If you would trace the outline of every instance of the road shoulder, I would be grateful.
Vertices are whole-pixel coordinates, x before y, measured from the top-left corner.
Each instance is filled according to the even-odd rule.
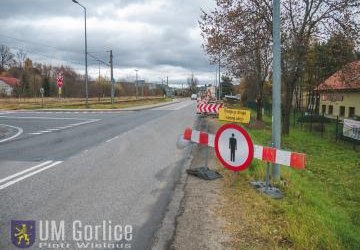
[[[178,209],[178,214],[176,218],[175,231],[172,240],[167,249],[177,250],[188,249],[196,249],[223,250],[230,249],[230,235],[225,233],[224,229],[227,223],[225,219],[220,216],[220,208],[224,205],[224,200],[221,194],[223,189],[222,187],[223,183],[222,179],[218,179],[210,181],[203,180],[193,176],[186,176],[186,183],[183,190],[184,196]],[[192,152],[192,158],[190,168],[194,168],[203,166],[205,161],[205,147],[193,145]],[[209,150],[209,169],[217,169],[217,162],[213,150]],[[209,124],[209,132],[213,133],[214,129],[214,125],[211,121]],[[197,125],[205,125],[201,123]]]

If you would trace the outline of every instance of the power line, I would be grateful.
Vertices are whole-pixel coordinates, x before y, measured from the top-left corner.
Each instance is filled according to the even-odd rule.
[[[16,50],[22,50],[30,54],[32,54],[44,57],[55,60],[71,63],[72,64],[77,64],[82,65],[84,64],[76,61],[67,60],[53,56],[50,56],[42,53],[37,50],[25,49],[20,47],[14,46],[7,46],[10,48]]]
[[[11,39],[15,40],[22,43],[26,43],[30,44],[39,45],[43,47],[47,47],[58,50],[63,51],[71,52],[72,53],[83,54],[83,51],[77,50],[71,50],[57,47],[46,44],[31,41],[17,38],[10,36],[2,34],[0,34],[0,36]]]
[[[107,66],[109,66],[109,64],[98,58],[94,56],[88,52],[88,55],[93,59]]]
[[[57,47],[37,42],[21,39],[6,35],[2,34],[0,34],[0,36],[18,41],[22,43],[26,43],[30,44],[39,45],[43,47],[46,47],[61,51],[69,52],[79,54],[83,54],[83,51],[70,50]],[[45,55],[40,52],[33,52],[36,51],[40,51],[37,49],[26,49],[19,47],[13,47],[13,49],[21,50],[19,49],[21,49],[30,53],[35,54],[49,58],[71,63],[75,64],[79,64],[82,65],[82,63],[68,60],[66,60],[52,56]],[[92,55],[88,52],[88,55],[94,59],[95,60],[104,64],[105,65],[109,66],[109,64],[98,58]],[[90,53],[100,53],[95,51]],[[9,45],[7,44],[9,48],[10,46]],[[94,65],[96,64],[91,64]]]

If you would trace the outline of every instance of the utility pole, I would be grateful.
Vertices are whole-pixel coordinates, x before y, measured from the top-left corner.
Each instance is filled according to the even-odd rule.
[[[141,80],[141,85],[142,97],[144,97],[144,82],[145,84],[144,79],[142,82]]]
[[[218,72],[219,76],[218,74],[219,88],[219,100],[221,100],[222,91],[221,84],[221,66],[220,53],[220,49],[219,52],[219,62],[218,69],[219,67]]]
[[[114,85],[113,70],[113,57],[112,50],[110,50],[110,60],[111,76],[111,102],[113,106],[114,103]]]
[[[138,99],[138,71],[139,70],[135,69],[136,73],[136,80],[135,84],[136,88],[136,99]]]
[[[168,85],[168,75],[167,77],[167,87]]]
[[[281,51],[280,28],[280,0],[273,0],[273,62],[273,71],[272,102],[272,142],[274,147],[280,150],[281,144]],[[280,180],[280,168],[279,164],[274,164],[272,171],[272,176],[274,180]]]
[[[100,83],[100,66],[101,62],[99,61],[98,60],[99,64],[99,69],[98,76],[98,80]]]

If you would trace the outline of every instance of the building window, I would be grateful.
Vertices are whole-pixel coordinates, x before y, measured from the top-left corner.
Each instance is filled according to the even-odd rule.
[[[325,114],[326,112],[326,105],[322,105],[322,114]]]
[[[331,105],[329,105],[328,112],[329,115],[332,115],[333,113],[333,106]]]
[[[349,107],[349,110],[348,117],[350,117],[350,118],[355,116],[355,107]]]
[[[346,116],[345,115],[345,107],[344,106],[340,106],[340,110],[339,115],[342,117]]]

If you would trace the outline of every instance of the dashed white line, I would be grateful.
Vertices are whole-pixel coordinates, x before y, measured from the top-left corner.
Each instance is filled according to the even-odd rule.
[[[0,186],[0,190],[1,190],[14,184],[32,176],[46,170],[55,166],[61,163],[62,163],[62,161],[58,161],[54,162],[50,161],[51,162],[46,162],[42,165],[45,165],[45,167],[39,169],[22,176],[18,178],[11,180],[4,184]],[[16,176],[23,174],[21,172],[14,175],[18,175]],[[51,164],[46,166],[47,163],[51,163]],[[36,166],[32,168],[35,168],[36,169],[35,167],[39,168],[39,166]],[[10,178],[11,176],[4,178]],[[31,170],[27,170],[30,171],[34,169],[32,169]]]

